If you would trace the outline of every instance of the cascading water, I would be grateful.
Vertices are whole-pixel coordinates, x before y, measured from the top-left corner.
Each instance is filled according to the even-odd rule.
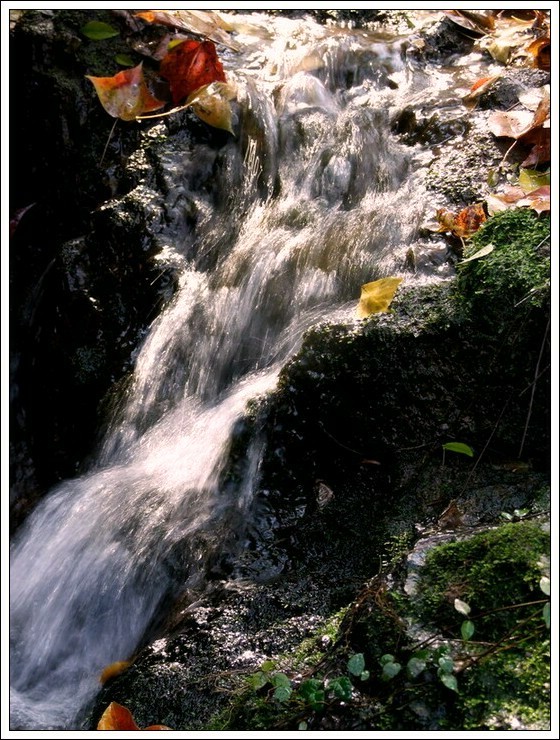
[[[12,722],[15,729],[75,728],[81,710],[97,692],[99,673],[108,663],[130,657],[165,598],[177,593],[176,573],[179,568],[182,589],[203,586],[208,558],[223,545],[229,530],[250,518],[252,493],[259,468],[259,440],[249,450],[244,479],[234,491],[219,486],[231,433],[248,400],[273,388],[281,365],[295,352],[307,327],[338,312],[350,321],[361,284],[390,272],[416,234],[427,198],[409,163],[410,153],[389,135],[391,111],[420,89],[402,60],[399,45],[347,30],[321,27],[311,21],[248,19],[262,36],[239,36],[243,51],[226,60],[226,74],[238,86],[239,124],[246,132],[226,145],[221,173],[224,201],[200,220],[196,236],[202,247],[209,245],[219,255],[211,269],[180,254],[180,245],[170,245],[183,271],[176,296],[153,325],[139,353],[129,391],[108,432],[98,460],[88,474],[55,487],[20,531],[11,551],[11,660]]]

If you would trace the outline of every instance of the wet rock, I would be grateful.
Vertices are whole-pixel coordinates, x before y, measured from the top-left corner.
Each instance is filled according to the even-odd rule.
[[[533,88],[538,88],[550,83],[550,73],[537,69],[518,69],[514,71],[506,69],[503,75],[496,80],[478,99],[477,107],[481,110],[509,110],[519,103],[519,95]]]

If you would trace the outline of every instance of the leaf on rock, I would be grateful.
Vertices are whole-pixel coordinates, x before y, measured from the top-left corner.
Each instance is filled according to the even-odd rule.
[[[438,209],[436,213],[437,220],[440,225],[439,232],[450,232],[460,238],[472,236],[487,219],[482,203],[478,203],[471,206],[468,206],[456,214],[453,212],[442,209]]]
[[[361,286],[361,294],[357,310],[357,316],[360,318],[365,318],[375,313],[383,313],[387,311],[403,278],[391,277],[387,277],[365,284]]]
[[[472,85],[468,94],[463,96],[462,101],[468,109],[474,108],[480,96],[487,92],[497,79],[501,78],[501,74],[497,74],[479,79]]]
[[[495,27],[495,20],[493,11],[449,10],[443,11],[448,18],[461,27],[480,35],[485,35]]]
[[[216,128],[222,129],[234,134],[232,127],[232,115],[231,106],[229,101],[234,95],[233,89],[227,83],[221,82],[214,82],[197,90],[188,97],[186,102],[186,106],[191,106],[195,114],[206,123]]]
[[[533,209],[539,214],[543,212],[548,212],[551,210],[550,199],[550,186],[543,186],[529,193],[516,204],[519,206],[527,206]]]
[[[145,731],[169,731],[173,728],[171,728],[167,726],[158,724],[159,725],[151,725],[142,729]]]
[[[187,39],[172,49],[161,62],[160,71],[161,76],[169,82],[173,103],[177,105],[198,89],[214,82],[226,82],[226,78],[214,44],[208,40],[200,42],[191,39]]]
[[[530,130],[534,115],[531,111],[525,110],[521,111],[506,111],[508,112],[499,111],[491,114],[488,120],[488,126],[492,134],[497,137],[501,137],[517,139]]]
[[[550,211],[550,185],[545,185],[529,192],[520,187],[507,187],[503,193],[496,193],[487,197],[487,205],[490,215],[509,209],[521,207],[525,206],[533,209],[538,213],[546,212]]]
[[[550,162],[550,95],[546,86],[544,86],[542,98],[534,112],[529,110],[501,112],[495,112],[488,118],[488,125],[491,132],[498,137],[511,138],[531,147],[531,151],[521,166],[527,168]]]
[[[542,172],[535,170],[521,168],[519,174],[519,185],[526,194],[544,186],[550,185],[550,172]]]
[[[125,707],[115,702],[111,702],[103,713],[97,725],[97,730],[116,731],[138,731],[142,729],[147,731],[156,730],[171,730],[170,727],[163,725],[151,725],[145,728],[140,728],[136,723],[130,711]]]
[[[100,676],[100,683],[104,684],[111,679],[121,674],[131,665],[131,661],[117,661],[110,664],[104,668]]]
[[[166,103],[153,97],[146,85],[143,74],[142,63],[131,69],[124,70],[111,77],[97,77],[85,75],[93,84],[100,101],[104,108],[111,116],[127,121],[135,120],[139,116],[146,112],[152,111],[162,108]]]
[[[134,61],[129,55],[125,54],[117,54],[115,57],[115,61],[120,65],[126,67],[134,67]]]
[[[117,36],[121,33],[118,30],[106,23],[98,21],[90,21],[81,28],[81,33],[88,38],[92,40],[103,40]]]
[[[461,261],[457,265],[461,265],[481,258],[488,255],[494,250],[494,246],[492,244],[488,244],[479,250],[474,254],[468,258]]]
[[[123,706],[115,702],[111,702],[103,713],[97,726],[97,730],[124,730],[137,731],[141,728],[136,724],[130,711]]]

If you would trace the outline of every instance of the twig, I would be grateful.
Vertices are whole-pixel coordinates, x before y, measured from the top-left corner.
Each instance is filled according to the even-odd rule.
[[[101,166],[103,162],[109,143],[114,132],[116,126],[119,119],[115,118],[114,122],[107,139],[99,164],[99,166]]]

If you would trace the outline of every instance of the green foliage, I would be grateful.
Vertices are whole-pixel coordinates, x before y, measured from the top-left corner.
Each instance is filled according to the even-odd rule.
[[[253,715],[257,708],[260,717],[264,710],[263,704],[267,706],[267,711],[270,716],[267,725],[258,726],[259,730],[270,727],[270,717],[281,715],[287,717],[306,712],[310,714],[322,712],[326,707],[351,701],[353,694],[353,685],[349,676],[343,675],[325,677],[307,678],[303,680],[291,679],[284,673],[275,670],[276,664],[272,661],[264,661],[260,670],[246,678],[246,685],[251,693],[245,695],[243,704],[245,708],[251,707],[251,723],[254,727]],[[365,670],[365,662],[363,654],[359,653],[350,656],[347,662],[347,667],[350,674],[363,680],[369,678],[369,672]]]

